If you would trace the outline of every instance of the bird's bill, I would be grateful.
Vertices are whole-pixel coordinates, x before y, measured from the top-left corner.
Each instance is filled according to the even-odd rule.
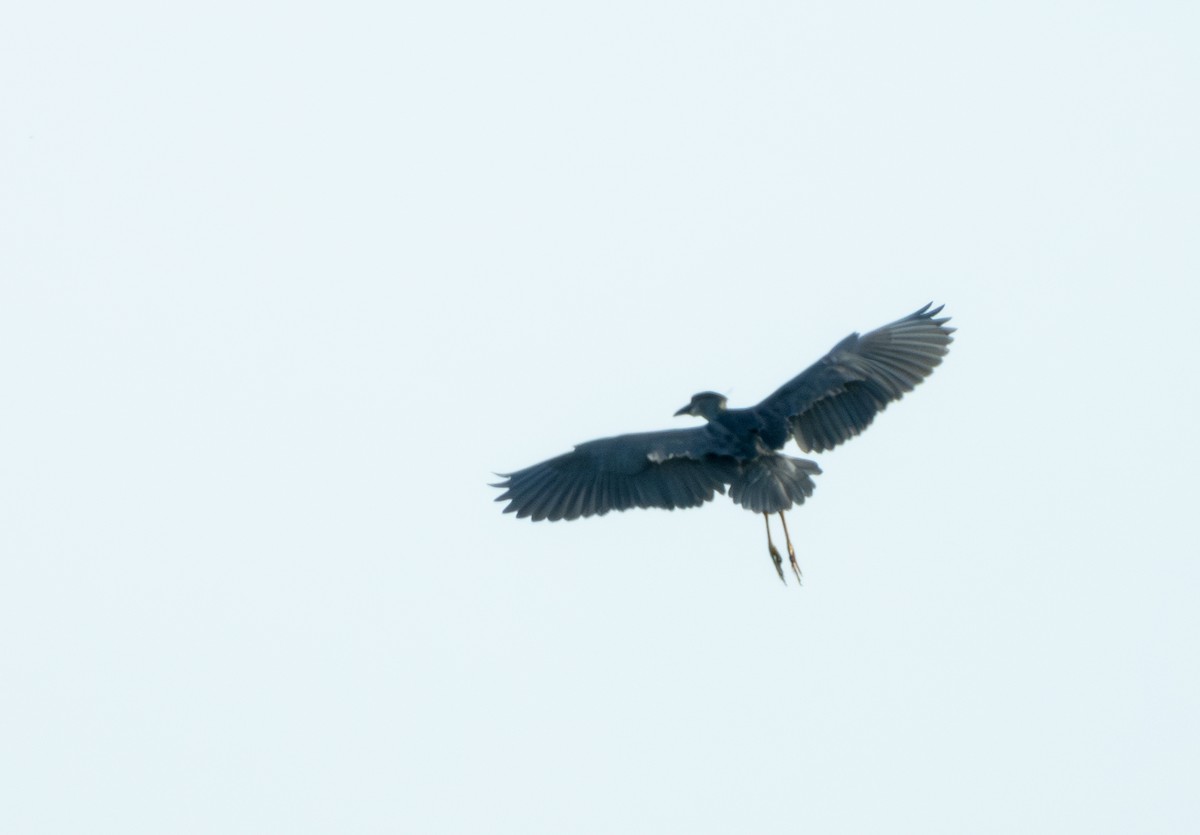
[[[679,416],[686,415],[691,413],[691,404],[687,404],[674,413],[674,416]]]

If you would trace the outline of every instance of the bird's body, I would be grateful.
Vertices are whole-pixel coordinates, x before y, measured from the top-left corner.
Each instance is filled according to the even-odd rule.
[[[677,413],[704,417],[704,426],[614,436],[578,444],[573,451],[510,474],[498,486],[506,490],[497,500],[510,502],[504,511],[535,520],[568,520],[638,507],[681,508],[699,506],[727,489],[732,501],[758,514],[780,513],[804,501],[816,488],[811,476],[821,473],[815,462],[778,453],[793,438],[804,451],[822,452],[860,433],[889,402],[896,400],[930,374],[946,352],[953,332],[928,304],[916,313],[862,336],[854,333],[837,344],[828,354],[752,408],[727,409],[724,395],[702,391]],[[781,559],[771,542],[768,522],[769,549],[782,579]],[[788,548],[794,570],[799,574],[789,536]]]

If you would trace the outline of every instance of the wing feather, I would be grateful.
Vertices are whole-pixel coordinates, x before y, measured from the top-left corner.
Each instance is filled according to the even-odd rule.
[[[505,490],[496,500],[509,502],[504,511],[516,513],[519,518],[556,521],[604,514],[613,510],[622,511],[633,507],[674,509],[698,506],[712,499],[736,474],[738,463],[726,454],[719,436],[707,426],[618,436],[580,443],[573,451],[507,475],[496,486]]]
[[[955,328],[945,326],[949,317],[937,318],[942,308],[928,305],[908,316],[863,335],[852,334],[840,342],[823,358],[787,383],[755,407],[754,411],[767,421],[786,420],[789,431],[803,450],[821,452],[829,449],[862,432],[889,403],[899,399],[930,375],[947,352]]]

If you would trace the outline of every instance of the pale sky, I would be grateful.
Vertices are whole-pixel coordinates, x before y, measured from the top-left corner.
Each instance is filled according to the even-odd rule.
[[[1182,2],[656,3],[24,4],[0,30],[0,779],[0,831],[16,833],[1029,833],[1190,833],[1200,830],[1200,719],[1195,322],[1200,301],[1200,6]],[[694,424],[670,415],[700,389],[752,405],[846,336],[897,319],[929,301],[942,302],[960,330],[943,366],[860,437],[821,457],[816,495],[789,517],[806,585],[779,585],[758,518],[722,498],[700,510],[634,512],[552,525],[504,516],[487,482],[598,436]]]

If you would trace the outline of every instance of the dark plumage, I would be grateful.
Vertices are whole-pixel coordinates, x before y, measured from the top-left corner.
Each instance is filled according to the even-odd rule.
[[[812,476],[821,473],[815,462],[776,453],[792,437],[803,451],[825,452],[864,430],[885,407],[921,382],[941,361],[952,340],[948,318],[936,318],[942,308],[927,305],[914,313],[866,334],[847,336],[822,358],[751,409],[727,409],[723,395],[702,391],[676,413],[704,417],[706,425],[691,428],[614,436],[578,444],[573,451],[503,476],[499,501],[508,501],[505,511],[535,521],[573,519],[633,508],[682,508],[700,506],[728,487],[731,500],[751,511],[766,514],[782,512],[804,502],[815,487]],[[771,542],[768,522],[769,547],[782,579],[781,559]],[[793,568],[799,573],[788,536]]]

